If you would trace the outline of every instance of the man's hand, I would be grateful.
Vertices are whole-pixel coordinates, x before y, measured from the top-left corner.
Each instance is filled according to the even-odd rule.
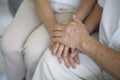
[[[61,26],[62,27],[56,27],[54,30],[54,35],[52,39],[55,43],[56,42],[64,44],[67,46],[69,46],[71,48],[76,49],[80,49],[78,50],[82,51],[82,47],[80,46],[82,46],[82,42],[86,40],[88,40],[86,39],[90,36],[89,35],[85,27],[85,25],[74,16],[73,17],[73,22],[69,23],[71,24],[65,25],[65,27]]]
[[[68,68],[72,66],[74,68],[77,66],[75,65],[80,63],[80,62],[78,58],[78,50],[71,49],[64,45],[59,43],[51,42],[50,50],[52,51],[52,55],[57,56],[60,63],[62,63],[63,59],[66,66],[67,68],[68,66]],[[62,27],[60,26],[67,27],[65,25],[69,24],[71,21],[71,20],[67,21],[62,22],[55,26],[58,27]],[[55,34],[54,33],[54,35],[55,35]]]
[[[77,66],[75,65],[80,63],[80,62],[78,58],[78,50],[76,49],[71,49],[64,45],[60,43],[55,42],[57,43],[53,42],[52,43],[50,47],[51,52],[52,50],[52,55],[57,56],[60,63],[62,63],[62,61],[63,59],[65,64],[68,68],[72,66],[74,68]],[[60,28],[65,27],[68,25],[68,24],[72,22],[72,20],[68,20],[70,21],[65,21],[60,23],[57,25],[55,26],[58,27],[62,27]],[[60,36],[59,34],[54,34],[53,32],[53,35]]]

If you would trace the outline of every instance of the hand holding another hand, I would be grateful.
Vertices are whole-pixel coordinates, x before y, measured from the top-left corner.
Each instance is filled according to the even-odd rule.
[[[50,48],[50,50],[51,50],[53,55],[58,57],[59,63],[62,63],[64,61],[65,64],[67,68],[71,68],[69,67],[75,68],[76,66],[76,64],[80,64],[80,62],[78,56],[78,50],[72,50],[66,46],[62,44],[58,43],[53,43]],[[74,53],[74,58],[73,56]],[[71,54],[72,54],[72,55],[71,56]]]
[[[78,50],[68,48],[68,47],[60,43],[56,42],[51,41],[53,42],[52,43],[50,49],[51,50],[53,55],[58,57],[59,62],[62,63],[64,59],[64,62],[67,68],[70,68],[72,66],[74,69],[76,66],[76,64],[80,64],[80,62],[78,56]],[[65,26],[71,22],[71,20],[67,21],[65,21],[58,24],[57,23],[55,27],[63,27],[61,26],[65,27],[67,27]],[[53,33],[53,37],[54,35],[59,36],[59,34],[54,34],[54,31]]]
[[[70,47],[70,48],[77,49],[81,51],[82,51],[82,43],[89,38],[89,35],[85,27],[85,25],[74,16],[73,17],[73,22],[69,23],[69,24],[59,27],[55,27],[55,29],[53,31],[54,35],[52,39],[54,43],[55,42],[62,43],[63,44]]]

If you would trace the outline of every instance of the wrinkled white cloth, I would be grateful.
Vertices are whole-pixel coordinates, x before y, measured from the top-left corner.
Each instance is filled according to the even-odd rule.
[[[51,52],[50,50],[46,50],[43,56],[38,64],[36,71],[34,75],[33,80],[104,80],[103,75],[102,77],[102,72],[100,70],[95,64],[92,60],[85,55],[80,53],[79,56],[81,63],[80,65],[77,65],[76,69],[69,68],[71,69],[66,68],[66,67],[64,64],[60,64],[58,61],[57,57],[56,57],[52,55],[51,56]]]
[[[34,75],[33,80],[104,80],[103,77],[104,75],[106,80],[115,80],[115,79],[106,73],[102,74],[102,72],[99,68],[90,58],[85,55],[80,53],[79,56],[81,62],[80,66],[79,64],[76,69],[68,69],[63,65],[65,64],[59,64],[57,59],[56,57],[51,55],[51,53],[49,49],[47,49],[44,54],[42,58],[40,60],[37,67]],[[99,5],[104,8],[103,11],[103,13],[100,25],[99,40],[101,43],[107,45],[107,46],[112,48],[120,52],[120,20],[120,5],[119,7],[120,0],[98,0]]]
[[[27,80],[31,80],[35,69],[37,64],[43,53],[46,49],[48,46],[50,42],[50,39],[48,34],[40,18],[39,17],[34,1],[35,0],[23,0],[23,1],[20,6],[14,18],[3,34],[2,36],[0,48],[4,58],[5,62],[7,78],[9,80],[23,80],[23,79]],[[62,3],[58,3],[61,1],[58,1],[55,3],[52,1],[51,0],[50,4],[56,7],[54,8],[55,15],[60,13],[62,9],[62,13],[63,12],[65,11],[67,12],[63,14],[68,14],[64,16],[56,16],[57,19],[59,17],[58,21],[66,18],[67,20],[68,18],[68,16],[71,17],[75,7],[75,10],[77,5],[78,4],[79,4],[80,0],[77,0],[77,2],[79,3],[75,4],[72,3],[74,1],[72,0],[70,0],[67,5],[65,2],[69,0],[66,0],[63,0]],[[75,6],[71,6],[70,2],[71,3],[74,5]],[[66,5],[61,7],[61,5],[63,5],[64,2],[64,4]],[[56,4],[60,6],[56,6],[55,5]],[[49,13],[48,14],[49,16]]]

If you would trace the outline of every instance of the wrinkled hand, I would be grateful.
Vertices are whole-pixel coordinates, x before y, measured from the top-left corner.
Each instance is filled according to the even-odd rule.
[[[59,43],[51,42],[50,50],[51,50],[53,55],[57,56],[60,63],[62,63],[62,61],[63,59],[65,64],[67,68],[68,66],[68,68],[72,66],[74,68],[77,66],[75,65],[80,63],[80,62],[77,55],[78,55],[78,50],[73,50],[72,48],[70,53],[70,48],[68,48],[68,47],[64,45]],[[71,21],[70,19],[69,21],[65,21],[60,23],[57,25],[55,26],[59,27],[63,26],[66,27],[63,25],[66,25],[70,23]],[[69,56],[68,57],[68,55],[69,55]]]
[[[86,29],[84,24],[81,22],[74,16],[73,18],[73,22],[69,23],[71,24],[63,25],[66,27],[60,26],[62,27],[56,27],[54,30],[54,35],[52,39],[54,43],[55,42],[56,42],[64,44],[67,46],[69,46],[71,48],[76,49],[76,48],[82,51],[82,46],[81,46],[83,41],[86,40],[88,40],[86,39],[90,36],[89,35]]]

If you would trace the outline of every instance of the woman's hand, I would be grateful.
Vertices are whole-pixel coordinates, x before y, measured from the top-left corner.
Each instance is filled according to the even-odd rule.
[[[52,54],[58,57],[59,63],[62,63],[64,59],[64,62],[67,68],[70,68],[72,65],[72,68],[75,68],[76,66],[76,64],[80,64],[80,62],[78,56],[78,50],[73,50],[62,44],[58,43],[54,44],[52,44],[51,48],[50,46],[50,50],[52,51]],[[74,53],[74,57],[73,55]],[[72,55],[71,56],[71,54],[72,54]]]

